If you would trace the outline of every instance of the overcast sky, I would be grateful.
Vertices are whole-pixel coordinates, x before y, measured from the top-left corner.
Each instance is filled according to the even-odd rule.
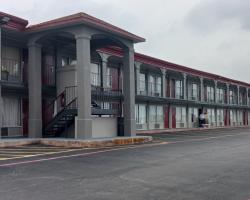
[[[120,0],[0,0],[0,10],[29,20],[30,24],[36,23],[78,12],[85,12],[98,18],[102,19],[122,28],[146,38],[146,42],[135,46],[136,51],[142,53],[172,62],[205,71],[214,73],[250,83],[250,0],[146,0],[128,0],[124,1]]]

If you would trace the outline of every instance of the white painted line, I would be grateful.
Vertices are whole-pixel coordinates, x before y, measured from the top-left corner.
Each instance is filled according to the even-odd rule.
[[[211,137],[195,139],[186,140],[173,142],[164,142],[151,144],[147,144],[137,145],[126,147],[116,148],[104,150],[99,151],[91,152],[76,154],[61,156],[54,157],[50,158],[39,159],[27,161],[23,161],[10,163],[4,164],[0,164],[0,167],[8,167],[25,164],[29,164],[42,162],[47,161],[62,159],[66,158],[81,157],[98,154],[109,152],[118,151],[123,150],[140,148],[156,146],[171,144],[183,143],[188,142],[194,142],[210,140],[223,138],[230,137],[236,137],[240,135],[245,135],[250,133],[239,133],[237,134],[230,135],[226,135],[215,137]],[[40,156],[44,155],[46,155],[47,154],[43,154]],[[40,155],[33,155],[35,156],[39,156]]]

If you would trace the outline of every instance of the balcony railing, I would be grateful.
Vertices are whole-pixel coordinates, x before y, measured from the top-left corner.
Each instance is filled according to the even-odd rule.
[[[95,73],[91,72],[91,85],[96,86],[101,86],[101,77],[99,73]]]
[[[21,66],[19,61],[14,59],[4,58],[2,58],[1,75],[1,80],[5,81],[16,82],[21,82]]]
[[[149,83],[148,86],[148,94],[149,96],[160,97],[161,95],[161,89],[162,85],[161,84],[153,83]]]

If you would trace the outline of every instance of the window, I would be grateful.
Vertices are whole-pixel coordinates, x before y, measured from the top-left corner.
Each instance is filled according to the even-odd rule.
[[[237,114],[236,110],[230,110],[230,118],[231,126],[236,126],[237,120]]]
[[[146,105],[138,104],[140,105],[136,105],[135,110],[136,108],[136,124],[146,124]]]
[[[214,88],[210,86],[208,86],[206,87],[207,91],[207,102],[214,102]]]
[[[191,97],[191,100],[198,100],[198,85],[196,83],[192,83],[191,86],[191,95],[190,93]]]
[[[3,46],[2,47],[2,64],[1,69],[2,73],[1,74],[1,78],[2,80],[15,81],[21,81],[21,77],[20,52],[18,48]]]
[[[112,81],[111,68],[107,67],[107,86],[108,88],[112,88]]]
[[[210,126],[215,126],[216,119],[215,118],[215,109],[207,109],[208,124],[210,124]]]
[[[225,94],[225,90],[221,88],[218,88],[217,91],[216,95],[217,97],[217,103],[224,103],[225,102],[224,99]]]
[[[149,107],[149,118],[150,128],[153,129],[158,129],[163,128],[164,117],[163,112],[163,106],[160,106],[152,105],[150,106]]]
[[[224,110],[222,109],[217,109],[217,126],[224,126]]]
[[[183,87],[182,80],[176,80],[175,83],[175,92],[176,90],[175,94],[175,98],[180,99],[184,98],[183,97]]]
[[[184,107],[176,107],[176,128],[185,128],[186,126],[186,108]]]
[[[139,82],[139,94],[144,95],[146,95],[146,75],[141,73],[140,72],[139,80],[140,84]]]
[[[101,78],[100,65],[95,63],[91,63],[91,85],[96,86],[100,86],[101,84]]]
[[[21,101],[19,98],[11,97],[3,97],[3,127],[14,127],[21,126]]]
[[[189,123],[191,126],[189,127],[198,127],[198,118],[199,120],[198,112],[198,108],[190,107],[189,108]]]
[[[76,65],[76,59],[71,56],[63,56],[62,59],[62,64],[61,62],[62,66],[63,67],[72,65]]]
[[[237,102],[237,97],[236,93],[232,90],[231,89],[229,94],[230,96],[229,95],[230,104],[236,104]]]
[[[156,76],[152,75],[149,75],[149,95],[152,96],[161,96],[161,92],[162,84],[161,77],[154,75]]]

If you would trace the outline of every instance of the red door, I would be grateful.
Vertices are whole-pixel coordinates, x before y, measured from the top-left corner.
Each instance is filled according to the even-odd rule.
[[[165,128],[169,128],[169,106],[164,106],[164,126]]]
[[[176,107],[172,107],[172,128],[176,128]]]
[[[29,111],[28,104],[29,106],[28,101],[28,99],[23,99],[22,101],[22,105],[23,121],[23,136],[28,137],[28,124],[29,114],[28,116]]]

